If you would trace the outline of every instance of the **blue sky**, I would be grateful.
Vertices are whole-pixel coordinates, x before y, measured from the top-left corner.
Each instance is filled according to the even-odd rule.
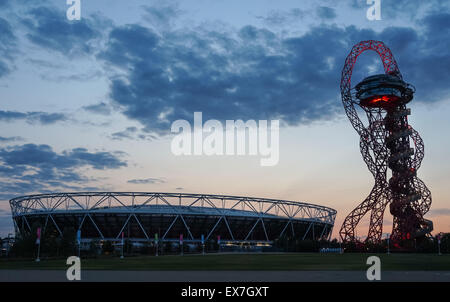
[[[0,0],[0,236],[13,231],[7,199],[15,196],[42,192],[88,190],[137,191],[171,191],[228,194],[291,199],[326,205],[338,210],[336,225],[370,192],[373,182],[359,154],[358,139],[345,115],[340,98],[339,83],[344,60],[353,45],[361,40],[380,39],[391,48],[405,80],[415,85],[417,92],[412,103],[411,123],[425,141],[425,159],[419,174],[432,191],[433,203],[430,215],[437,231],[450,231],[448,141],[450,105],[449,100],[450,58],[448,47],[450,36],[450,15],[448,1],[381,1],[381,21],[367,21],[365,1],[270,1],[252,0],[230,1],[154,1],[82,0],[81,21],[66,20],[66,0],[44,1]],[[202,111],[204,119],[280,119],[282,124],[280,135],[280,163],[273,167],[259,167],[259,158],[248,156],[176,157],[170,153],[170,123],[178,119],[192,120],[194,111]],[[382,72],[380,60],[371,52],[360,57],[354,71],[353,84],[369,74]]]

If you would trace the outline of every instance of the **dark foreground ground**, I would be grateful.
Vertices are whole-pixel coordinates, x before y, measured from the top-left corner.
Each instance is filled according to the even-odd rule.
[[[138,271],[142,270],[163,271],[169,270],[182,271],[186,270],[193,271],[220,271],[224,270],[235,271],[241,270],[246,271],[327,271],[364,271],[369,267],[366,263],[368,256],[377,255],[381,261],[381,269],[385,271],[450,271],[450,255],[424,254],[368,254],[358,253],[336,254],[303,253],[275,254],[224,254],[190,255],[178,256],[180,255],[126,257],[124,258],[103,256],[98,258],[81,259],[82,270],[125,270]],[[5,269],[60,270],[67,270],[66,258],[62,259],[43,259],[38,263],[30,259],[0,259],[0,270]]]
[[[116,271],[94,270],[81,271],[81,281],[84,282],[368,282],[365,271]],[[62,282],[67,281],[66,276],[66,272],[62,270],[0,270],[0,282]],[[382,271],[381,276],[381,282],[450,282],[450,271]]]
[[[81,275],[82,281],[95,281],[180,282],[192,281],[205,282],[227,281],[240,282],[246,281],[321,282],[367,281],[366,272],[369,266],[366,262],[368,257],[375,254],[334,254],[300,253],[296,254],[217,254],[203,255],[126,257],[122,259],[115,257],[104,257],[85,259],[81,258]],[[450,255],[416,254],[376,254],[381,259],[381,281],[402,281],[437,282],[441,281],[450,282]],[[17,281],[66,281],[66,271],[68,267],[65,259],[43,259],[38,263],[30,259],[0,259],[0,282]]]

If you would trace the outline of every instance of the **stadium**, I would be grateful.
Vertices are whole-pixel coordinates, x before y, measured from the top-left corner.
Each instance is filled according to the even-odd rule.
[[[10,202],[16,235],[31,234],[33,226],[40,225],[44,234],[50,229],[62,235],[66,226],[80,231],[83,242],[94,240],[120,242],[122,234],[131,242],[153,242],[157,233],[159,242],[177,242],[182,234],[183,241],[189,243],[200,243],[203,235],[205,241],[215,240],[220,237],[220,244],[262,244],[269,245],[284,235],[301,240],[311,240],[330,239],[337,211],[327,207],[302,202],[235,196],[179,193],[105,192],[84,192],[82,193],[59,193],[24,196],[11,199]]]

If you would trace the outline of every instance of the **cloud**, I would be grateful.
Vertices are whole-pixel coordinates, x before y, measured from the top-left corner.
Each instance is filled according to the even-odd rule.
[[[0,149],[0,160],[7,166],[14,166],[49,167],[61,168],[62,169],[74,168],[82,166],[91,166],[92,168],[102,170],[107,168],[109,169],[113,169],[126,166],[126,163],[122,161],[112,153],[106,152],[100,152],[90,153],[84,148],[75,148],[71,150],[64,151],[60,154],[54,152],[50,146],[46,145],[24,144],[26,145],[19,145],[3,148]]]
[[[114,140],[122,140],[126,139],[135,140],[147,140],[152,141],[158,139],[158,137],[152,134],[147,133],[145,132],[139,131],[137,127],[131,126],[133,127],[127,127],[125,130],[117,132],[111,134],[110,138]]]
[[[436,101],[448,96],[450,64],[446,43],[449,39],[449,14],[444,11],[432,12],[415,23],[414,27],[388,27],[381,32],[352,26],[323,25],[311,27],[301,36],[287,36],[264,27],[245,26],[235,31],[220,30],[204,27],[185,28],[175,29],[164,22],[172,23],[181,14],[177,5],[145,6],[145,17],[152,25],[159,24],[150,28],[135,24],[112,27],[112,31],[104,30],[108,34],[105,46],[97,51],[93,46],[101,36],[95,25],[106,21],[100,17],[83,18],[80,22],[68,22],[63,12],[47,7],[30,8],[23,23],[28,31],[27,37],[35,44],[66,54],[89,53],[103,62],[110,81],[109,97],[127,117],[140,122],[148,133],[165,134],[169,132],[171,123],[177,119],[191,120],[194,111],[202,111],[205,119],[280,119],[285,125],[296,125],[332,119],[343,113],[340,103],[339,90],[340,74],[345,57],[352,46],[360,40],[375,39],[384,40],[392,49],[406,80],[417,87],[415,100],[420,101]],[[305,13],[301,8],[287,11],[273,11],[265,17],[259,17],[266,25],[275,26],[300,20]],[[65,118],[60,115],[47,116],[38,113],[39,118],[31,115],[20,115],[15,117],[48,125]],[[111,110],[105,102],[84,107],[88,111],[100,114],[110,114]],[[334,9],[321,5],[315,12],[322,18],[334,19],[336,14]],[[134,136],[129,130],[112,133],[112,139],[123,139]],[[86,74],[66,77],[78,80],[85,78]],[[355,72],[355,77],[367,73],[367,68]],[[0,120],[5,118],[7,112],[0,110]],[[144,134],[135,134],[135,138],[146,139]],[[365,59],[361,58],[356,65],[361,66]],[[121,69],[118,73],[111,71]]]
[[[120,106],[127,117],[140,121],[148,131],[163,132],[169,130],[171,122],[177,119],[192,119],[193,111],[202,111],[206,119],[260,119],[279,118],[288,124],[307,123],[318,119],[331,118],[339,105],[337,101],[338,90],[338,76],[340,72],[336,66],[330,67],[322,55],[331,49],[342,49],[342,44],[336,34],[343,36],[339,30],[319,28],[309,35],[299,39],[283,40],[269,30],[247,26],[241,29],[236,37],[226,33],[215,32],[175,31],[160,37],[150,29],[136,25],[128,25],[114,29],[111,33],[107,48],[99,57],[107,63],[128,71],[127,77],[112,77],[110,97]],[[316,44],[312,47],[308,40],[312,40],[317,33],[327,40],[327,45]],[[343,53],[329,55],[344,58]]]
[[[90,168],[98,170],[115,169],[127,166],[127,163],[119,158],[123,154],[119,152],[90,152],[84,148],[76,148],[58,153],[54,151],[50,146],[46,145],[24,144],[0,148],[0,199],[6,199],[19,194],[24,194],[32,192],[51,192],[55,190],[79,190],[85,187],[87,183],[94,180],[86,177],[80,171],[81,168]]]
[[[85,106],[84,105],[83,109],[89,112],[102,115],[110,115],[111,113],[111,108],[108,104],[104,102],[99,102],[101,103]]]
[[[64,11],[60,11],[52,7],[41,6],[30,9],[22,21],[28,32],[26,36],[33,43],[49,50],[61,53],[65,55],[79,55],[94,52],[93,42],[101,36],[92,20],[88,18],[83,18],[79,21],[75,22],[71,22],[67,19]]]
[[[450,40],[447,13],[438,13],[419,20],[416,27],[388,27],[379,32],[354,26],[321,25],[312,27],[303,35],[286,37],[268,29],[251,26],[245,26],[235,32],[203,28],[169,30],[159,34],[150,28],[135,24],[116,27],[110,33],[105,50],[97,56],[107,65],[121,69],[121,73],[110,74],[110,98],[127,117],[140,122],[146,131],[165,134],[170,130],[171,123],[178,119],[192,120],[193,111],[202,111],[204,120],[211,119],[225,120],[230,119],[280,119],[284,125],[296,125],[332,119],[342,114],[339,86],[341,72],[345,58],[353,45],[362,40],[374,39],[384,41],[392,49],[405,79],[417,87],[416,101],[423,102],[439,101],[449,95],[450,58],[444,42]],[[371,58],[360,56],[352,79],[359,79],[371,73],[370,66],[377,66],[378,72],[382,72],[381,60],[373,54]],[[325,9],[328,17],[332,17],[332,13]]]
[[[165,183],[167,182],[163,179],[159,178],[148,178],[144,179],[136,179],[128,180],[128,183],[135,184],[152,184]]]
[[[133,135],[139,130],[135,127],[127,127],[124,131],[116,132],[111,135],[111,138],[114,140],[133,139],[134,138]]]
[[[0,110],[0,121],[4,121],[25,120],[29,123],[33,124],[34,123],[39,123],[43,125],[48,125],[57,123],[58,122],[65,121],[69,118],[65,114],[61,113],[57,113],[35,112],[29,112],[23,113],[25,112],[9,111],[4,111]]]
[[[86,82],[97,79],[102,76],[103,76],[103,72],[99,70],[88,70],[90,71],[80,73],[70,74],[63,74],[65,75],[50,73],[51,74],[46,73],[42,73],[40,76],[42,79],[50,81],[58,81],[56,82],[65,81],[75,81]]]
[[[316,10],[317,15],[320,19],[329,20],[336,18],[336,12],[334,8],[332,8],[324,6],[318,6]]]
[[[9,6],[10,2],[10,0],[0,0],[0,8],[4,8],[8,6]]]
[[[386,40],[389,44],[396,45],[398,49],[394,54],[399,65],[405,80],[413,84],[417,89],[415,99],[423,102],[436,101],[448,97],[450,93],[450,88],[448,84],[450,80],[450,56],[446,41],[450,41],[450,13],[446,12],[439,12],[425,17],[419,21],[423,34],[414,33],[411,29],[401,31],[393,29],[384,31],[388,33]]]
[[[171,4],[167,5],[149,6],[144,6],[145,16],[144,14],[144,19],[153,26],[157,28],[165,30],[172,26],[175,19],[177,17],[182,13],[181,9],[179,8],[177,4]]]
[[[269,26],[283,26],[297,21],[301,21],[304,17],[306,13],[306,12],[298,8],[294,8],[287,11],[279,10],[272,10],[265,16],[256,16],[256,18],[262,20],[264,24],[268,25]]]
[[[59,113],[54,113],[34,112],[30,112],[32,113],[28,113],[28,115],[27,119],[31,122],[37,121],[42,124],[45,125],[53,124],[60,121],[64,121],[68,119],[67,118],[65,114]]]
[[[102,152],[90,153],[87,149],[83,148],[76,148],[69,151],[63,152],[64,156],[72,158],[78,162],[78,165],[86,165],[90,166],[95,169],[101,170],[108,169],[115,169],[127,166],[126,162],[123,161],[118,158],[117,154],[123,154],[120,152],[113,153],[107,152]]]
[[[26,59],[26,62],[37,66],[37,67],[45,69],[61,69],[62,67],[62,66],[53,62],[45,60],[40,59],[36,59],[30,58],[31,59]]]
[[[7,143],[21,141],[25,140],[23,138],[18,136],[8,137],[4,137],[0,136],[0,143]]]
[[[17,39],[15,35],[12,30],[12,26],[10,25],[8,21],[0,17],[0,74],[0,78],[5,76],[11,72],[13,67],[12,66],[14,55],[17,51],[16,46]]]

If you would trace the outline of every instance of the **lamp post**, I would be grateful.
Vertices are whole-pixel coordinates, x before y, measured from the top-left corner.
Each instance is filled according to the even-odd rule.
[[[180,240],[179,238],[180,246],[180,253],[182,257],[183,255],[183,234],[180,234]]]
[[[77,237],[78,253],[78,257],[80,258],[81,241],[81,231],[79,228],[77,231]]]
[[[221,248],[221,239],[220,235],[218,235],[217,240],[218,246],[218,250],[220,254]]]
[[[121,257],[119,258],[123,259],[124,257],[124,232],[122,232],[121,237]]]
[[[202,252],[203,255],[205,255],[205,247],[204,236],[202,233],[201,238]]]
[[[156,232],[155,236],[155,240],[156,248],[155,255],[158,256],[158,235]]]
[[[441,242],[441,235],[440,232],[437,236],[438,242],[438,255],[442,255],[441,252],[440,246]]]
[[[38,262],[40,262],[40,246],[41,232],[41,228],[39,228],[41,227],[37,228],[37,236],[36,243],[38,246],[37,257],[35,261]]]
[[[387,253],[389,256],[390,252],[390,236],[388,233],[387,238]]]

